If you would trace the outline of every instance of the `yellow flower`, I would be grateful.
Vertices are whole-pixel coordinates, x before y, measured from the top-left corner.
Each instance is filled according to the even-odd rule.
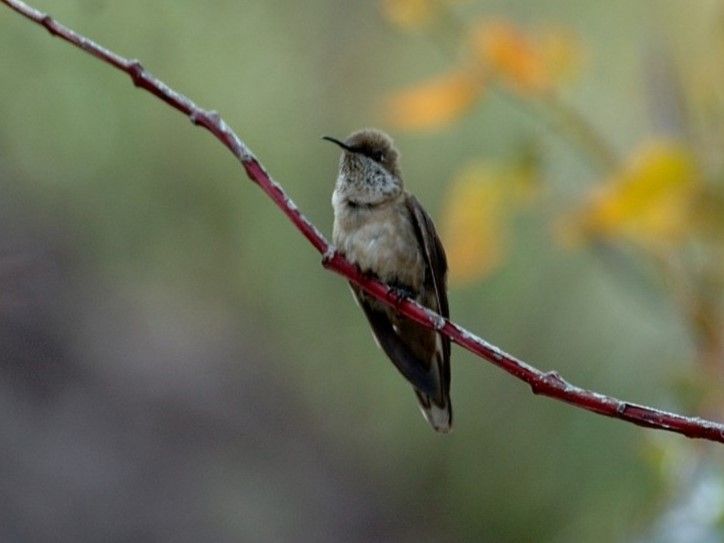
[[[445,244],[449,268],[450,284],[465,284],[485,277],[495,270],[502,262],[505,256],[507,232],[507,222],[513,210],[520,204],[529,202],[537,187],[533,179],[534,169],[527,167],[502,167],[479,161],[467,165],[454,179],[442,211],[441,235]]]
[[[680,145],[668,142],[655,142],[642,147],[631,158],[623,170],[617,173],[593,194],[583,208],[564,221],[562,232],[565,240],[573,242],[593,237],[606,238],[621,238],[647,245],[664,246],[679,242],[684,235],[691,231],[693,224],[691,210],[701,187],[699,174],[689,151]]]

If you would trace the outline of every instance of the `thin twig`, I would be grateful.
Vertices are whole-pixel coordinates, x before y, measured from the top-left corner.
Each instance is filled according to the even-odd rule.
[[[579,147],[589,158],[592,164],[603,174],[608,175],[620,169],[620,162],[614,150],[596,128],[577,110],[569,104],[562,100],[555,92],[551,91],[542,95],[539,99],[551,116],[550,124],[554,132],[567,135],[570,143]]]
[[[396,292],[387,285],[365,275],[331,246],[317,228],[303,216],[279,184],[272,179],[252,152],[216,112],[205,110],[146,71],[138,61],[127,59],[108,50],[56,21],[46,14],[37,10],[18,0],[0,0],[16,12],[43,26],[52,34],[78,47],[129,75],[135,85],[146,90],[189,117],[193,123],[207,129],[235,155],[244,168],[249,178],[258,184],[323,257],[323,266],[345,277],[374,297],[396,308],[398,312],[426,327],[440,332],[462,347],[487,360],[529,385],[534,393],[554,398],[593,412],[630,422],[636,425],[679,433],[691,437],[724,443],[724,424],[693,417],[688,417],[620,400],[575,386],[567,382],[556,372],[543,372],[521,361],[450,321],[409,299],[400,300]]]

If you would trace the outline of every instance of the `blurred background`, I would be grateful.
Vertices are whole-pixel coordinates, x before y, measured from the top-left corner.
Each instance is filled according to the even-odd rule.
[[[0,11],[0,353],[0,537],[4,541],[366,541],[716,542],[724,539],[724,458],[721,447],[610,420],[532,394],[527,386],[454,346],[453,350],[454,433],[437,436],[423,421],[410,388],[376,347],[343,279],[321,270],[319,256],[245,175],[224,147],[181,115],[132,85],[126,76],[65,44],[3,7]],[[396,137],[406,184],[435,218],[450,256],[450,304],[454,320],[543,370],[555,369],[578,386],[692,415],[724,420],[724,179],[724,5],[721,1],[635,0],[533,0],[233,1],[139,1],[36,1],[34,5],[124,56],[140,59],[154,74],[204,107],[219,110],[313,222],[330,235],[338,150],[319,139],[324,134],[342,137],[363,126],[380,126]]]

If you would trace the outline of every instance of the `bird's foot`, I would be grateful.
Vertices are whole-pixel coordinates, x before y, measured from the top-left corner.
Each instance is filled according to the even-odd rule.
[[[408,299],[414,299],[415,293],[409,288],[405,286],[397,284],[389,285],[389,290],[388,292],[394,296],[396,304],[397,305],[401,304],[404,300]]]

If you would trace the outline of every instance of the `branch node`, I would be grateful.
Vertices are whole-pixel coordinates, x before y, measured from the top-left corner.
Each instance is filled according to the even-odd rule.
[[[325,251],[322,258],[322,265],[324,268],[328,268],[335,257],[337,253],[336,248],[330,244]]]
[[[560,387],[566,387],[568,384],[561,376],[558,371],[552,370],[544,373],[543,378],[546,382],[550,382],[553,386]]]
[[[203,112],[193,109],[188,116],[190,120],[193,124],[197,126],[201,124],[201,120],[200,120],[203,116]]]
[[[551,390],[565,390],[570,386],[568,382],[564,380],[558,372],[553,370],[541,374],[539,378],[533,380],[529,383],[533,393],[537,395],[542,394],[546,394]]]
[[[128,67],[127,71],[132,79],[133,83],[136,87],[140,87],[145,75],[145,70],[143,66],[139,60],[135,59],[130,61]]]
[[[40,21],[41,23],[46,29],[50,34],[54,36],[58,34],[55,28],[54,20],[50,15],[46,13],[42,17]]]

